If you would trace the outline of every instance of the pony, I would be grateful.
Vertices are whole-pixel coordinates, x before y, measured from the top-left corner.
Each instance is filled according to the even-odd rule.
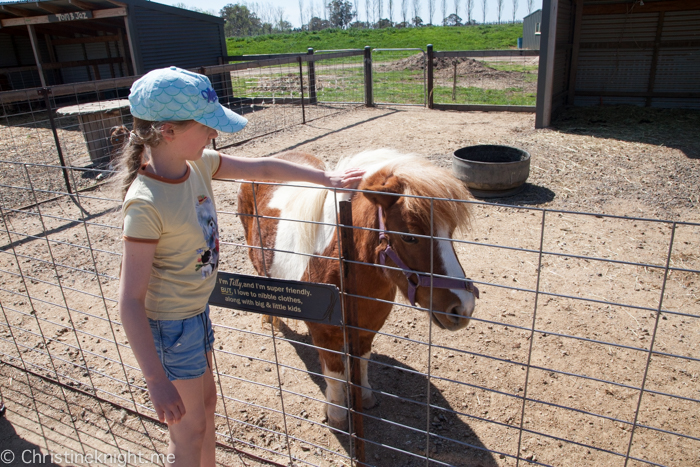
[[[355,298],[358,314],[362,399],[363,409],[373,408],[377,402],[368,380],[367,368],[374,336],[387,320],[398,289],[411,303],[427,308],[434,325],[454,332],[467,326],[474,310],[478,289],[467,279],[450,240],[457,228],[469,228],[470,203],[446,201],[470,199],[469,193],[463,184],[449,172],[418,156],[384,149],[363,152],[340,161],[337,168],[360,167],[366,171],[356,193],[304,187],[301,183],[277,185],[242,183],[238,196],[238,213],[244,228],[250,258],[258,274],[278,278],[341,285],[341,273],[338,262],[337,215],[336,201],[351,200],[353,231],[352,236],[358,262],[354,274],[357,290],[349,291],[354,295],[376,299]],[[345,387],[344,340],[342,327],[306,321],[314,345],[318,348],[322,371],[326,382],[326,412],[328,425],[345,431],[348,425]],[[301,152],[284,152],[276,157],[326,170],[324,163],[313,155]]]

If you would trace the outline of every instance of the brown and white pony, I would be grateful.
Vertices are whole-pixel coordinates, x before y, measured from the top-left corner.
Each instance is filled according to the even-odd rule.
[[[352,198],[353,226],[380,230],[353,229],[353,236],[358,262],[366,263],[355,268],[356,295],[383,300],[356,299],[359,318],[362,392],[364,408],[374,407],[376,401],[367,379],[367,365],[375,333],[385,324],[398,288],[411,302],[430,308],[430,257],[433,250],[433,285],[431,318],[438,327],[453,331],[466,327],[474,310],[478,291],[466,278],[450,240],[456,228],[469,226],[469,204],[420,198],[469,199],[469,194],[463,184],[448,172],[419,157],[384,149],[364,152],[340,162],[337,168],[362,167],[366,172],[358,188],[368,192],[338,195],[337,200]],[[320,255],[330,258],[338,258],[336,196],[326,189],[308,189],[286,185],[255,185],[255,194],[250,183],[243,183],[238,196],[238,208],[248,245],[265,247],[264,264],[260,248],[250,248],[249,255],[257,272],[271,277],[341,285],[338,259],[324,259],[308,255]],[[314,344],[318,347],[322,370],[326,380],[327,413],[329,425],[343,429],[347,427],[344,366],[342,353],[344,340],[341,327],[306,322]],[[324,163],[312,155],[299,152],[287,152],[276,157],[324,169]],[[255,215],[309,221],[316,223],[260,218],[258,227]],[[431,231],[431,203],[434,226]]]

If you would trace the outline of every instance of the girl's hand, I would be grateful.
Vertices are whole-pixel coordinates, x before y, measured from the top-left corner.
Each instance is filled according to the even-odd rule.
[[[325,174],[327,181],[326,186],[334,188],[349,188],[353,189],[358,186],[365,172],[365,169],[355,168],[350,168],[343,171],[326,171]]]
[[[147,382],[149,393],[153,404],[160,422],[165,422],[169,425],[178,423],[186,413],[184,404],[175,386],[165,377],[156,381]]]

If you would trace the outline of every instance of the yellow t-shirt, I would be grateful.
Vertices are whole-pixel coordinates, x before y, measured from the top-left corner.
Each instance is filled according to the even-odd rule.
[[[219,237],[216,211],[211,184],[211,180],[220,166],[220,156],[216,151],[205,150],[202,158],[196,161],[188,161],[188,171],[181,179],[172,180],[159,177],[142,169],[128,190],[122,207],[124,240],[157,243],[145,304],[147,317],[156,320],[179,320],[195,316],[204,310],[215,284],[219,255]]]

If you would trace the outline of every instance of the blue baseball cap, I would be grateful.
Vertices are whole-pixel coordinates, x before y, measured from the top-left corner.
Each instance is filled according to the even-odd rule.
[[[131,114],[135,117],[150,121],[173,121],[194,120],[204,125],[219,131],[230,133],[238,132],[244,128],[248,120],[221,105],[209,79],[205,76],[172,66],[167,68],[153,70],[134,82],[130,90],[129,98]]]

